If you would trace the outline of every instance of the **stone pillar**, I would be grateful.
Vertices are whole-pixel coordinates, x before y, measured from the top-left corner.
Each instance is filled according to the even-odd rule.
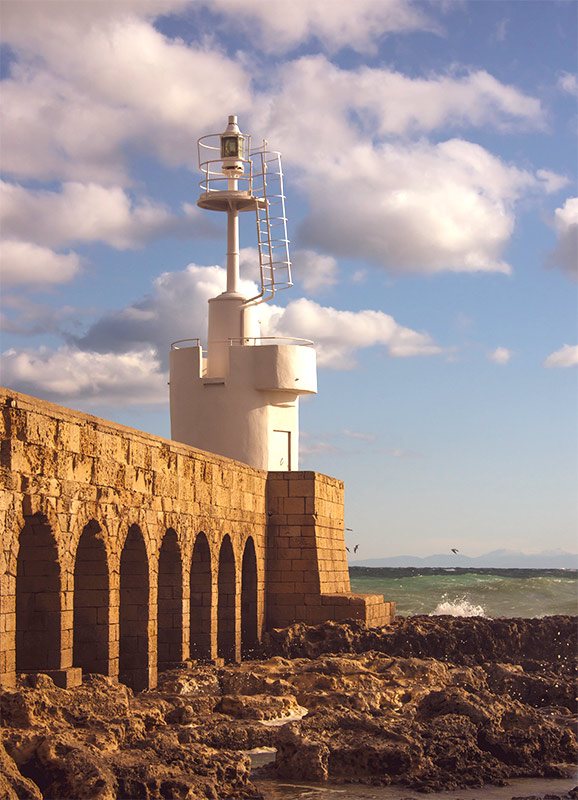
[[[284,627],[300,620],[312,624],[328,620],[357,619],[374,626],[388,624],[395,616],[395,603],[384,602],[382,595],[351,594],[344,535],[344,519],[343,482],[312,472],[269,472],[267,484],[268,538],[267,543],[267,627]]]

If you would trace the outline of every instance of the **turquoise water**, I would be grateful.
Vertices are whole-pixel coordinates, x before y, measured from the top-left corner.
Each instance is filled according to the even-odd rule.
[[[518,617],[539,617],[557,614],[578,615],[578,572],[574,570],[500,570],[468,571],[414,569],[362,568],[351,568],[351,588],[353,592],[383,594],[385,598],[396,602],[398,616],[408,616],[418,614],[450,614],[455,616]]]

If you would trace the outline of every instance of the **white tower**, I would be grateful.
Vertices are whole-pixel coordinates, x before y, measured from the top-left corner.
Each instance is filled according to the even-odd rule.
[[[316,354],[309,340],[261,337],[255,312],[257,305],[274,297],[276,291],[292,286],[290,267],[280,153],[268,150],[266,141],[259,149],[251,150],[250,136],[240,133],[235,116],[230,116],[226,132],[202,137],[198,143],[200,168],[204,175],[198,205],[202,208],[227,213],[227,290],[209,301],[208,348],[205,355],[197,338],[172,343],[170,357],[170,406],[172,438],[207,451],[230,457],[262,470],[298,470],[298,396],[317,392]],[[258,295],[248,298],[239,293],[239,213],[250,211],[256,214],[261,290]]]

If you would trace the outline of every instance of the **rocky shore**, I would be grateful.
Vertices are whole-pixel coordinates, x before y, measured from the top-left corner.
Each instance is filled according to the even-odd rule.
[[[134,694],[123,685],[102,676],[88,675],[81,687],[70,690],[58,689],[48,676],[23,676],[16,690],[1,695],[0,798],[8,800],[109,800],[124,799],[227,800],[264,797],[254,782],[260,775],[294,781],[360,783],[403,786],[401,794],[504,784],[512,777],[567,777],[576,763],[576,654],[578,650],[576,618],[559,616],[533,620],[438,617],[408,617],[382,629],[368,629],[361,625],[328,623],[312,627],[300,624],[270,633],[255,660],[225,666],[185,664],[161,675],[157,689]],[[274,762],[252,772],[250,750],[274,747]]]

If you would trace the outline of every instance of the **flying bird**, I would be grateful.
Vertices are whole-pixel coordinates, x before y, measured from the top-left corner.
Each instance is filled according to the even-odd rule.
[[[358,543],[357,545],[355,545],[353,550],[354,554],[356,553],[359,547]]]
[[[459,550],[455,548],[451,548],[451,552],[455,554],[459,552]]]

